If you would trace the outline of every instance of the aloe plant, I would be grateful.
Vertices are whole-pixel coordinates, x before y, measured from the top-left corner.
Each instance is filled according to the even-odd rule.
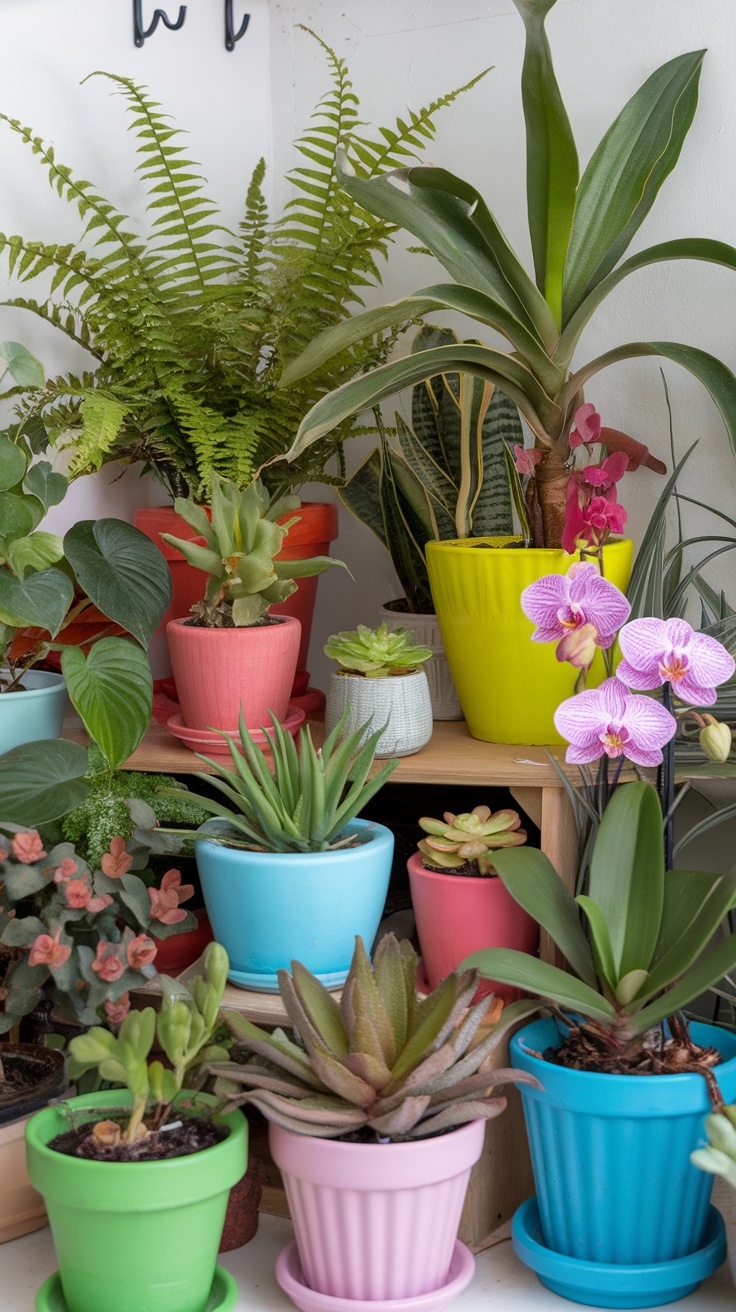
[[[646,1034],[686,1006],[736,966],[736,935],[728,933],[712,947],[711,940],[736,900],[736,876],[688,870],[665,871],[661,808],[655,787],[647,782],[620,785],[606,808],[594,846],[587,894],[573,899],[545,854],[530,848],[494,852],[494,865],[507,890],[553,939],[569,964],[570,973],[512,949],[494,948],[472,953],[461,966],[478,968],[482,975],[535,994],[557,1009],[583,1018],[583,1026],[592,1034],[598,1051],[627,1055],[640,1048]]]
[[[736,270],[736,249],[707,238],[680,238],[650,246],[620,261],[677,161],[695,112],[704,50],[679,55],[654,71],[614,119],[580,178],[576,147],[556,77],[544,23],[556,0],[513,0],[527,29],[522,87],[527,139],[527,201],[535,274],[533,280],[509,244],[489,207],[474,187],[442,168],[409,167],[371,179],[358,177],[342,157],[342,186],[368,211],[409,230],[440,262],[456,282],[440,283],[323,331],[283,373],[281,383],[287,386],[368,335],[428,312],[455,310],[504,335],[508,349],[462,342],[419,352],[361,375],[319,400],[304,418],[287,458],[293,460],[350,415],[438,373],[467,371],[503,389],[530,425],[542,458],[530,483],[533,494],[531,507],[538,545],[558,546],[564,528],[566,491],[570,476],[568,436],[587,381],[607,366],[636,356],[663,356],[686,368],[705,385],[720,410],[732,447],[736,448],[736,378],[722,362],[695,347],[667,341],[629,341],[570,371],[579,339],[596,309],[626,276],[650,264],[673,259],[702,259]]]
[[[302,964],[293,961],[291,975],[285,970],[278,971],[281,997],[300,1042],[293,1041],[281,1029],[269,1034],[236,1012],[225,1017],[238,1045],[252,1055],[244,1062],[210,1067],[217,1078],[215,1088],[232,1106],[247,1102],[281,1127],[315,1137],[336,1138],[355,1131],[369,1131],[382,1140],[402,1141],[423,1138],[471,1121],[492,1118],[505,1109],[505,1099],[491,1096],[494,1089],[510,1083],[538,1082],[524,1073],[508,1069],[488,1070],[488,1060],[512,1025],[536,1009],[525,1001],[505,1008],[500,1023],[472,1047],[488,1010],[488,997],[472,1006],[479,977],[474,970],[450,974],[431,995],[419,1001],[416,992],[417,957],[411,945],[388,934],[378,943],[372,968],[359,935],[340,1004]]]

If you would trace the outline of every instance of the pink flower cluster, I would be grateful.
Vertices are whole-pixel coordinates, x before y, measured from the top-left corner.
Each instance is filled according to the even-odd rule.
[[[186,912],[179,905],[193,896],[194,892],[194,885],[181,885],[181,873],[174,868],[165,873],[161,882],[160,889],[149,888],[148,893],[151,903],[151,917],[164,924],[177,924],[186,918]]]
[[[101,912],[113,903],[113,898],[108,894],[94,895],[91,876],[87,870],[78,876],[78,864],[71,858],[65,858],[54,872],[54,882],[62,885],[67,907],[71,909],[83,909],[92,915]]]

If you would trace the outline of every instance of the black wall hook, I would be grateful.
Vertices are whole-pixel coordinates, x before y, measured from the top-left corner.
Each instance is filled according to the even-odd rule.
[[[144,29],[142,14],[142,0],[133,0],[134,40],[136,47],[142,47],[146,39],[152,36],[161,20],[169,30],[179,30],[184,24],[187,5],[180,5],[178,19],[173,21],[160,9],[156,9],[151,23],[148,29]]]
[[[225,0],[225,43],[227,51],[234,51],[236,42],[244,36],[248,27],[250,19],[250,14],[245,14],[239,30],[235,32],[234,28],[233,5],[233,0]]]

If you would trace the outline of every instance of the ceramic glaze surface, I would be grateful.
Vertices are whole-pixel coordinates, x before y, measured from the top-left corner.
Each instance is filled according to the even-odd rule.
[[[358,933],[369,952],[384,909],[393,853],[393,833],[381,825],[355,819],[345,831],[371,837],[355,847],[323,853],[298,853],[276,854],[235,850],[203,840],[196,841],[196,856],[206,907],[215,938],[228,951],[233,983],[244,983],[237,975],[248,975],[247,986],[278,992],[276,972],[297,959],[331,987],[338,988],[347,976]]]
[[[217,729],[229,732],[237,725],[241,703],[247,726],[259,729],[270,724],[269,710],[282,722],[286,717],[298,656],[301,629],[298,620],[286,617],[275,624],[249,628],[211,629],[193,627],[180,620],[172,620],[167,626],[167,636],[174,678],[185,724],[191,729]]]
[[[400,627],[405,627],[414,632],[416,642],[431,649],[433,653],[432,658],[424,667],[429,687],[434,720],[460,720],[464,718],[462,707],[452,676],[440,632],[436,614],[421,615],[401,612],[384,605],[379,611],[380,622],[385,622],[390,630]]]
[[[23,676],[24,691],[0,694],[0,755],[26,743],[61,737],[65,710],[67,703],[67,691],[65,681],[60,674],[38,670],[31,670]]]
[[[486,547],[459,542],[428,542],[426,552],[431,589],[447,657],[471,734],[478,739],[499,743],[558,744],[563,741],[554,729],[553,714],[560,702],[573,695],[578,671],[568,664],[556,661],[555,644],[532,643],[533,626],[520,609],[522,589],[549,573],[564,574],[574,560],[561,550]],[[604,546],[605,575],[624,591],[630,574],[633,551],[632,541],[625,540]],[[595,687],[607,676],[600,653],[591,667],[587,687]],[[491,543],[493,539],[472,540]]]
[[[329,735],[347,707],[348,717],[345,732],[351,733],[366,725],[361,744],[379,727],[386,726],[378,742],[376,756],[380,758],[413,754],[425,746],[432,736],[433,718],[429,688],[424,670],[412,674],[371,678],[358,677],[335,672],[331,675],[325,714],[325,728]]]
[[[283,1176],[304,1277],[310,1288],[337,1298],[374,1301],[411,1298],[441,1288],[447,1281],[470,1171],[483,1150],[484,1122],[476,1121],[446,1135],[410,1143],[378,1145],[345,1143],[295,1134],[270,1124],[269,1133],[270,1150]]]
[[[471,1251],[460,1241],[456,1241],[446,1283],[428,1293],[397,1300],[345,1299],[327,1295],[314,1290],[307,1284],[300,1264],[297,1245],[293,1241],[280,1253],[275,1267],[276,1281],[301,1312],[443,1312],[471,1282],[475,1273],[475,1260]]]
[[[523,1028],[511,1041],[511,1064],[538,1077],[544,1089],[520,1086],[534,1170],[543,1236],[547,1246],[560,1254],[593,1262],[638,1265],[669,1261],[694,1253],[703,1241],[714,1179],[689,1163],[690,1151],[704,1143],[704,1118],[711,1109],[705,1081],[697,1074],[650,1076],[618,1076],[566,1069],[530,1055],[560,1043],[554,1021],[542,1020]],[[736,1035],[713,1026],[693,1022],[690,1033],[697,1044],[717,1046],[724,1060],[714,1071],[726,1103],[736,1099]]]

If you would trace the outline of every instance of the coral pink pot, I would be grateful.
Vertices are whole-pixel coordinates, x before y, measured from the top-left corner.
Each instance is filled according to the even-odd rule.
[[[534,955],[538,949],[539,933],[538,925],[514,900],[499,878],[448,875],[424,868],[420,853],[415,853],[409,858],[408,867],[412,900],[423,961],[430,989],[434,989],[469,954],[483,948],[498,947],[510,948]],[[520,990],[485,980],[476,996],[481,997],[493,993],[508,1003],[522,996]]]
[[[369,1301],[407,1299],[434,1291],[446,1284],[471,1169],[482,1153],[485,1123],[477,1120],[447,1134],[414,1142],[372,1145],[314,1138],[269,1125],[270,1152],[282,1173],[304,1278],[311,1288],[331,1297]]]
[[[218,729],[233,733],[237,728],[241,702],[247,727],[258,728],[270,724],[269,710],[281,723],[285,720],[298,657],[301,627],[297,619],[282,617],[278,623],[257,627],[226,629],[209,629],[190,626],[183,619],[172,619],[166,627],[173,674],[185,724],[193,729]]]

